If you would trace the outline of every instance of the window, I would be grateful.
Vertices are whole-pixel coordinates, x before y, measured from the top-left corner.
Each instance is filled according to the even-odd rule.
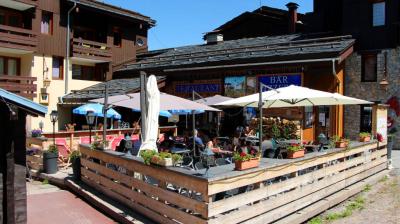
[[[145,44],[143,39],[139,38],[138,37],[137,41],[136,41],[138,46],[140,47],[144,45]]]
[[[370,105],[366,106],[361,106],[361,108],[360,113],[361,111],[360,118],[361,118],[360,123],[360,132],[371,132],[372,130],[372,106],[368,106]]]
[[[304,128],[312,128],[313,126],[314,119],[313,118],[313,107],[311,106],[306,106],[308,107],[304,107],[305,119],[304,124]]]
[[[53,13],[45,11],[42,11],[41,29],[41,33],[43,34],[47,34],[51,35],[53,32]]]
[[[52,79],[59,79],[59,80],[63,79],[63,58],[59,57],[53,57],[52,66]]]
[[[114,46],[116,46],[121,47],[122,43],[122,36],[120,28],[116,27],[114,27],[113,30],[113,42]]]
[[[0,75],[19,75],[19,70],[20,60],[19,58],[1,57],[0,55]]]
[[[363,55],[362,56],[362,75],[361,73],[362,78],[361,82],[376,82],[377,80],[377,54],[365,54]]]
[[[375,28],[377,26],[381,26],[385,25],[385,3],[384,1],[382,2],[377,2],[372,4],[372,24]]]
[[[95,80],[95,79],[94,75],[95,71],[94,67],[90,66],[86,66],[73,64],[72,67],[72,78],[75,79],[84,80],[101,81],[99,80]]]

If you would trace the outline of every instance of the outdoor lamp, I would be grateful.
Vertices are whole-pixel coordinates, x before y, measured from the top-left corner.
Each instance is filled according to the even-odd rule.
[[[42,133],[43,130],[42,130],[44,126],[44,125],[43,121],[40,121],[39,123],[39,127]]]
[[[91,130],[95,120],[95,113],[92,111],[88,111],[86,115],[86,121],[89,126],[89,141],[91,145]]]
[[[53,145],[57,145],[55,143],[55,123],[57,122],[58,118],[58,112],[56,110],[52,110],[51,114],[50,112],[50,117],[51,121],[53,124]]]
[[[387,78],[383,78],[379,83],[379,84],[383,90],[387,90],[387,88],[389,84],[389,82],[385,79]]]

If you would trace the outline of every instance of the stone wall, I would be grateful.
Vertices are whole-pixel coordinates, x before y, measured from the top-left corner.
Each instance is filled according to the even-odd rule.
[[[351,55],[346,61],[345,70],[345,95],[377,102],[391,104],[392,106],[388,111],[389,117],[393,119],[393,124],[389,130],[393,129],[397,129],[396,136],[396,141],[395,148],[399,148],[400,138],[400,59],[400,47],[393,49],[384,49],[379,52],[377,56],[377,64],[378,62],[377,71],[377,82],[361,82],[361,55],[356,52]],[[360,105],[354,106],[345,106],[345,135],[353,138],[357,137],[360,130]],[[384,67],[385,65],[384,52],[387,52],[387,78],[389,85],[386,90],[382,89],[379,83],[384,77]],[[398,113],[396,113],[396,103],[398,106]]]

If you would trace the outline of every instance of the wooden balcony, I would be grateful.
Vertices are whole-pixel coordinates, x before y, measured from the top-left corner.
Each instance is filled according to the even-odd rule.
[[[0,88],[27,98],[32,100],[35,96],[36,98],[36,93],[37,85],[33,83],[38,79],[36,77],[20,76],[0,75]]]
[[[0,47],[5,48],[9,48],[19,50],[32,52],[36,51],[38,43],[37,34],[31,30],[20,28],[3,25],[0,25]]]
[[[91,60],[102,62],[110,62],[112,56],[111,47],[104,43],[86,40],[79,38],[73,38],[72,41],[72,53],[73,57],[81,58]]]

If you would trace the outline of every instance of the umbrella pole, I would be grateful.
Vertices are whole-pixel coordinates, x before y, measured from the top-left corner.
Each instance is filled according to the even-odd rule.
[[[142,141],[144,141],[147,139],[146,136],[146,128],[147,130],[146,123],[147,113],[148,107],[147,109],[146,95],[146,91],[147,75],[145,72],[141,71],[140,74],[140,96],[140,100],[141,118],[141,129]]]
[[[262,153],[262,143],[263,129],[262,131],[263,125],[263,113],[262,108],[263,104],[262,99],[262,85],[263,85],[260,80],[259,93],[259,102],[258,106],[260,119],[259,124],[259,152]]]
[[[195,112],[196,111],[192,110],[192,121],[193,125],[192,123],[193,131],[192,129],[193,133],[193,155],[196,156],[195,145]],[[195,98],[195,93],[193,89],[192,94],[192,99],[194,102]]]
[[[105,94],[104,101],[103,114],[104,118],[103,131],[103,143],[107,142],[106,141],[107,129],[107,113],[108,107],[107,109],[108,105],[108,85],[106,81],[105,83]]]

